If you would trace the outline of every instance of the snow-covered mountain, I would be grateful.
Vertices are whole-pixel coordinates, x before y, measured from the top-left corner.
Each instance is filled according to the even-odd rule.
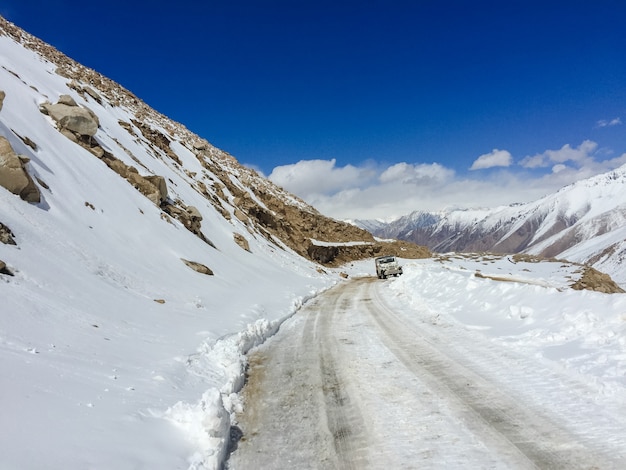
[[[376,236],[406,240],[425,245],[438,252],[457,251],[465,252],[488,251],[504,253],[526,253],[559,258],[592,265],[599,270],[608,273],[619,283],[626,284],[626,270],[622,263],[626,256],[626,165],[616,170],[568,185],[555,193],[533,202],[482,210],[459,210],[435,213],[418,211],[387,224],[375,224],[358,221],[358,225],[371,231]]]
[[[229,412],[238,407],[235,393],[244,383],[243,353],[269,335],[309,297],[339,281],[344,275],[332,266],[384,252],[401,250],[404,257],[427,256],[428,250],[409,243],[382,244],[362,229],[322,216],[315,209],[238,163],[233,157],[154,110],[120,85],[81,65],[0,17],[0,368],[3,409],[0,430],[0,468],[219,468],[227,452],[230,436]]]

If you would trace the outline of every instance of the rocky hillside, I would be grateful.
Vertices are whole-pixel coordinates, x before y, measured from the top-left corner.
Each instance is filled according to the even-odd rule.
[[[231,415],[238,406],[236,394],[245,381],[245,353],[274,333],[304,302],[348,276],[373,273],[373,262],[335,265],[389,251],[405,257],[426,256],[429,250],[407,243],[379,243],[366,231],[322,216],[312,207],[263,178],[188,129],[157,112],[127,90],[0,18],[0,343],[2,350],[3,398],[7,405],[2,417],[5,433],[0,439],[0,468],[222,468],[231,442]]]
[[[626,165],[616,170],[569,185],[555,193],[530,203],[501,207],[490,210],[473,210],[432,213],[418,211],[388,224],[369,222],[359,224],[377,236],[402,239],[425,245],[437,252],[457,251],[462,252],[491,251],[501,253],[527,253],[545,257],[556,257],[591,265],[609,274],[620,283],[626,283],[626,271],[623,266],[626,255]]]
[[[212,247],[211,228],[204,223],[207,207],[228,221],[233,221],[233,239],[248,251],[247,237],[261,237],[281,248],[288,249],[319,263],[331,265],[390,252],[410,258],[428,256],[428,250],[410,243],[383,244],[375,240],[370,233],[352,225],[325,217],[313,208],[237,162],[233,157],[154,110],[129,91],[98,73],[82,65],[0,17],[0,35],[11,40],[5,47],[24,47],[38,57],[51,78],[43,83],[19,63],[3,63],[3,78],[0,82],[0,101],[13,108],[37,110],[36,121],[44,121],[66,139],[85,150],[85,158],[94,158],[121,177],[162,210],[163,220],[171,222],[175,220]],[[55,190],[51,177],[46,176],[45,167],[51,143],[36,133],[35,127],[26,122],[12,122],[5,111],[7,125],[0,128],[0,184],[29,203],[45,205],[46,195]],[[176,187],[181,184],[187,184],[207,201],[206,209],[191,204]],[[13,82],[11,87],[4,86],[5,80]],[[133,145],[124,144],[129,137]]]

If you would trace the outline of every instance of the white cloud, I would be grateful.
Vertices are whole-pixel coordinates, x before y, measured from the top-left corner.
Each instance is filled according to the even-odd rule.
[[[490,153],[481,155],[475,160],[470,168],[472,170],[485,169],[495,167],[507,167],[511,165],[513,160],[512,156],[509,152],[505,150],[493,149]]]
[[[416,210],[430,210],[435,211],[450,207],[470,208],[499,206],[519,202],[528,202],[554,192],[567,184],[605,172],[626,164],[626,153],[613,159],[598,160],[597,143],[585,141],[575,148],[565,145],[559,150],[550,150],[526,159],[526,164],[497,169],[486,174],[470,172],[468,176],[457,174],[454,170],[439,163],[411,163],[403,162],[384,167],[368,162],[361,165],[337,166],[336,160],[310,160],[275,168],[270,176],[271,180],[304,199],[324,214],[339,219],[390,219],[411,213]],[[538,161],[545,170],[538,170]]]
[[[350,165],[342,167],[336,167],[336,159],[331,160],[302,160],[294,164],[276,167],[268,177],[272,182],[301,197],[305,200],[311,196],[335,193],[343,189],[363,185],[375,175],[374,171],[366,167],[360,168]]]
[[[520,165],[525,168],[537,168],[548,167],[556,163],[572,162],[580,166],[587,160],[592,159],[594,154],[598,148],[598,143],[589,140],[585,140],[577,148],[572,148],[570,144],[563,145],[559,150],[547,150],[543,153],[532,156],[528,156],[520,161]]]
[[[414,165],[402,162],[391,166],[382,172],[379,178],[380,183],[397,183],[417,185],[432,185],[450,180],[454,175],[454,171],[436,163],[428,164],[420,164]]]
[[[611,120],[601,120],[597,121],[596,126],[596,127],[601,128],[606,127],[610,127],[623,124],[620,117],[617,117]]]
[[[545,157],[540,154],[531,157],[529,156],[525,157],[520,163],[521,166],[528,169],[539,168],[547,166],[545,163]]]

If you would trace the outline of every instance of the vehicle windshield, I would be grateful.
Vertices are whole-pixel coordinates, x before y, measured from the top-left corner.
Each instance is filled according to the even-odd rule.
[[[390,263],[395,261],[396,260],[392,257],[388,257],[379,260],[379,263]]]

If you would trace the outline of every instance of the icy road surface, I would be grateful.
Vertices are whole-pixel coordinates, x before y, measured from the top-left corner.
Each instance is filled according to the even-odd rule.
[[[243,436],[228,463],[229,470],[267,469],[342,468],[350,469],[411,468],[488,468],[611,469],[626,468],[625,410],[596,405],[588,386],[563,372],[496,345],[480,334],[451,324],[440,325],[432,311],[404,308],[382,281],[364,277],[336,287],[311,302],[281,328],[276,335],[250,355],[249,381],[243,392],[245,412],[237,417]]]

